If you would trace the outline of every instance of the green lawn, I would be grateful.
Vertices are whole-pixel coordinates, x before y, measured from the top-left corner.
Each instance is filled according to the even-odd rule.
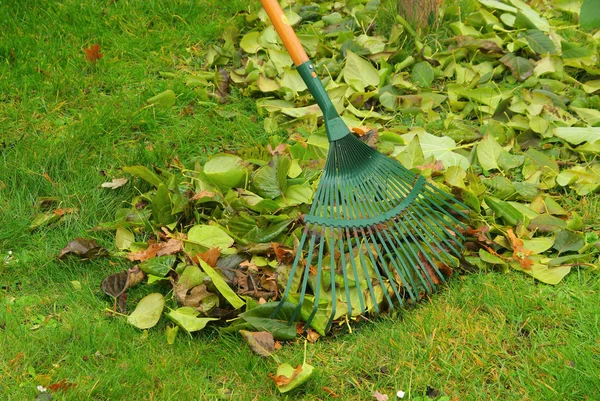
[[[75,237],[94,238],[109,249],[114,249],[114,235],[92,230],[99,222],[111,220],[116,208],[139,192],[134,180],[116,191],[99,188],[100,184],[120,175],[119,167],[135,164],[169,166],[177,156],[187,166],[221,149],[233,149],[267,141],[254,101],[234,92],[226,108],[238,111],[236,118],[224,119],[213,108],[196,104],[196,94],[183,83],[184,73],[199,69],[209,47],[230,24],[244,24],[239,12],[259,5],[240,0],[106,1],[21,1],[0,2],[0,197],[0,398],[4,400],[33,400],[38,393],[36,386],[63,382],[62,389],[52,394],[52,400],[239,400],[306,399],[372,400],[376,390],[394,397],[397,390],[407,391],[406,399],[416,399],[428,392],[435,399],[447,394],[452,400],[600,400],[600,280],[592,272],[575,270],[558,286],[547,286],[517,272],[455,276],[447,288],[415,308],[353,329],[352,334],[337,335],[308,345],[306,359],[317,371],[306,385],[286,395],[280,395],[268,375],[275,372],[276,364],[253,354],[238,335],[222,335],[212,328],[190,338],[180,335],[176,344],[167,346],[163,323],[145,333],[104,312],[112,304],[99,289],[102,278],[127,266],[121,258],[56,261],[56,254]],[[54,199],[53,208],[76,209],[59,224],[31,232],[26,231],[48,196]],[[147,106],[146,99],[170,88],[178,94],[175,108],[165,110]],[[278,358],[297,366],[304,358],[303,339],[278,351]],[[592,195],[571,201],[589,222],[600,212],[598,201]],[[85,59],[83,50],[98,42],[105,56],[92,67]],[[135,289],[129,293],[129,306],[143,296],[145,289]],[[175,73],[175,78],[163,79],[164,73]]]

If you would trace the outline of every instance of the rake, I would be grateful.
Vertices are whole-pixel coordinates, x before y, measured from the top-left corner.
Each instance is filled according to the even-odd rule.
[[[288,22],[277,0],[260,0],[306,85],[322,111],[327,134],[330,144],[326,163],[309,213],[304,216],[304,228],[283,295],[274,315],[291,300],[296,305],[289,317],[290,323],[303,319],[308,327],[316,316],[325,321],[325,331],[329,330],[334,320],[340,317],[380,313],[385,303],[390,310],[396,304],[402,306],[407,299],[416,302],[426,293],[431,293],[444,279],[442,272],[458,265],[464,237],[460,232],[466,226],[459,220],[468,218],[463,212],[467,207],[433,185],[404,167],[397,161],[378,152],[354,136],[337,112],[293,29]]]

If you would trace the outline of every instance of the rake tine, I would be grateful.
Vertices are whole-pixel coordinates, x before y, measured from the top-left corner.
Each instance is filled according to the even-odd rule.
[[[321,226],[321,232],[319,246],[319,250],[317,272],[314,293],[315,291],[313,308],[312,312],[306,321],[305,327],[306,329],[309,327],[312,320],[318,311],[318,307],[321,293],[321,282],[323,266],[322,264],[323,258],[324,249],[325,231],[325,226]],[[336,284],[332,282],[332,286]]]

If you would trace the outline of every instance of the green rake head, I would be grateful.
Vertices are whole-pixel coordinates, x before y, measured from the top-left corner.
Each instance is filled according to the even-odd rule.
[[[395,304],[403,305],[406,299],[416,301],[425,293],[430,293],[444,278],[439,269],[458,264],[463,237],[457,228],[466,228],[459,218],[466,218],[454,199],[405,168],[396,161],[379,153],[352,135],[347,135],[341,139],[331,142],[327,162],[309,214],[304,217],[305,225],[300,243],[280,305],[291,299],[298,305],[290,321],[304,319],[308,327],[317,314],[330,309],[326,330],[330,328],[334,319],[344,315],[353,316],[370,312],[379,313],[383,304],[392,309]]]

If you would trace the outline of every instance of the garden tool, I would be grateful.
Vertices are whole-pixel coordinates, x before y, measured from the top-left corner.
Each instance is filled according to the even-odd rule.
[[[393,308],[395,304],[417,301],[444,281],[443,271],[448,272],[459,264],[465,226],[461,221],[467,217],[463,211],[468,208],[424,178],[413,173],[395,160],[380,153],[353,135],[336,110],[305,51],[277,0],[260,0],[306,85],[322,111],[329,144],[327,160],[309,213],[304,216],[304,228],[284,292],[275,314],[289,310],[290,301],[296,305],[292,313],[284,313],[291,323],[303,319],[307,326],[318,320],[320,327],[328,331],[335,318],[380,313],[383,307]]]

